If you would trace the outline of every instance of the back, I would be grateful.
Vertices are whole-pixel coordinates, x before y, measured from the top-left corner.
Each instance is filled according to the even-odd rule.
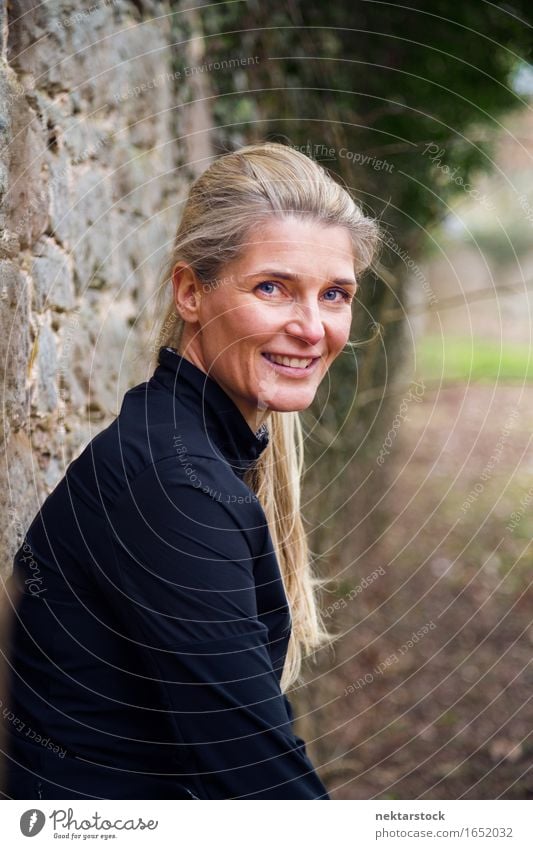
[[[241,477],[267,443],[251,431],[229,399],[215,383],[174,352],[167,352],[151,380],[127,392],[118,419],[92,440],[45,501],[15,558],[13,579],[22,592],[11,640],[11,704],[6,727],[10,744],[7,795],[18,798],[328,798],[306,755],[304,743],[292,733],[290,704],[278,688],[290,634],[290,616],[279,568],[262,508]]]

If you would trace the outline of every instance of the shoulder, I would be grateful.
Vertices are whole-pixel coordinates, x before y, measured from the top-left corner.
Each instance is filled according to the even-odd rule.
[[[82,453],[67,469],[68,485],[98,511],[134,510],[134,501],[142,501],[147,512],[163,511],[170,517],[177,506],[221,518],[240,528],[264,528],[266,520],[258,498],[234,471],[218,451],[196,417],[165,390],[159,391],[148,384],[138,385],[126,393],[119,414],[111,424],[91,440]]]
[[[263,524],[264,514],[258,498],[252,491],[233,471],[227,462],[218,456],[198,453],[178,452],[168,456],[162,457],[148,464],[130,483],[130,487],[133,491],[150,489],[159,499],[163,496],[171,502],[194,505],[196,509],[200,509],[214,514],[223,510],[231,515],[237,525]]]
[[[122,528],[127,537],[135,536],[147,540],[167,541],[176,540],[176,544],[181,547],[179,540],[187,540],[188,546],[200,543],[214,551],[238,552],[243,543],[254,557],[262,553],[268,540],[266,516],[257,497],[221,460],[190,455],[185,467],[176,456],[163,458],[146,466],[136,477],[132,479],[115,500],[109,512],[109,520],[114,528]]]
[[[199,425],[197,419],[165,389],[159,390],[148,382],[132,388],[125,394],[119,414],[107,427],[93,437],[76,459],[71,462],[67,470],[68,482],[89,500],[99,501],[107,508],[111,507],[118,497],[132,485],[137,478],[148,478],[156,466],[166,479],[187,481],[208,460],[208,467],[203,472],[202,484],[214,488],[224,484],[224,460],[218,457],[207,435]]]

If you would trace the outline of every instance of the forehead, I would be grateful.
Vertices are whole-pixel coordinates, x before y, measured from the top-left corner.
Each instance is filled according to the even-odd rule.
[[[235,264],[242,267],[267,262],[276,259],[288,266],[287,270],[311,273],[320,269],[321,274],[331,272],[332,276],[353,275],[353,247],[349,231],[343,227],[292,218],[270,220],[250,231],[242,251]]]

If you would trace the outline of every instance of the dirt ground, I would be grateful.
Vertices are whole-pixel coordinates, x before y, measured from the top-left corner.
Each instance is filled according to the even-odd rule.
[[[533,604],[531,539],[533,535],[533,452],[531,448],[533,413],[533,387],[457,385],[425,392],[422,402],[411,403],[386,459],[391,485],[379,506],[368,505],[368,522],[374,509],[389,518],[382,536],[361,552],[327,603],[339,605],[327,622],[348,633],[334,649],[322,652],[317,666],[312,667],[302,731],[312,728],[317,737],[309,743],[310,753],[334,799],[533,799]]]

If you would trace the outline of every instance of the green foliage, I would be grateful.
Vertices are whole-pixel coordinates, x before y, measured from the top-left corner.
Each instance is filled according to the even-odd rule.
[[[501,383],[533,381],[533,359],[528,345],[504,343],[501,347],[492,342],[475,339],[464,339],[456,336],[446,340],[439,337],[427,336],[420,341],[417,351],[417,359],[427,381],[440,382],[497,382]]]
[[[336,149],[333,157],[317,155],[328,167],[342,175],[352,190],[386,223],[399,226],[403,242],[409,242],[413,232],[430,225],[444,214],[446,201],[463,189],[432,162],[426,146],[433,144],[444,162],[469,184],[477,172],[490,168],[490,147],[480,135],[482,128],[496,129],[498,116],[521,102],[508,85],[519,55],[531,58],[531,41],[527,27],[518,19],[530,16],[530,3],[516,0],[508,4],[457,4],[452,8],[447,0],[409,4],[354,2],[350,5],[296,0],[277,10],[253,0],[245,3],[226,3],[201,10],[209,57],[259,57],[259,62],[248,65],[243,75],[214,74],[212,82],[218,94],[234,94],[218,101],[217,114],[221,124],[234,124],[236,100],[248,100],[261,121],[241,128],[248,139],[269,138]],[[376,170],[372,165],[356,163],[340,153],[342,149],[387,161],[392,170]],[[224,147],[231,146],[233,131],[219,133]]]

